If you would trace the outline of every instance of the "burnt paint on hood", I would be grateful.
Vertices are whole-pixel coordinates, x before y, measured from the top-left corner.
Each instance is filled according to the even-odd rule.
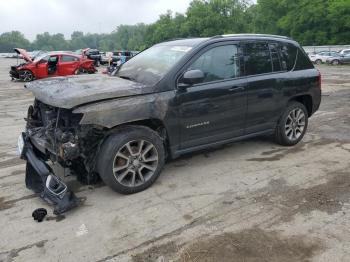
[[[150,93],[154,92],[154,87],[150,87],[143,84],[120,78],[100,74],[102,75],[88,75],[50,78],[29,83],[24,86],[32,92],[36,99],[46,104],[57,107],[69,109],[79,105],[102,100]]]

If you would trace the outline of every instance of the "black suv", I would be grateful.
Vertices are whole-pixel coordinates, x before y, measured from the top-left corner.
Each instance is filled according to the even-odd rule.
[[[319,108],[321,97],[321,77],[299,44],[288,38],[279,36],[246,34],[179,40],[160,43],[142,52],[120,67],[114,76],[76,76],[37,81],[25,85],[36,98],[28,113],[26,130],[19,139],[19,150],[27,162],[26,185],[58,205],[61,211],[71,208],[61,199],[73,199],[72,194],[60,178],[54,174],[52,166],[63,166],[66,171],[89,183],[100,177],[109,186],[118,192],[126,194],[139,192],[153,184],[158,177],[167,158],[175,158],[186,153],[260,135],[274,135],[276,142],[286,146],[296,145],[303,137],[308,125],[308,118]]]
[[[99,50],[95,49],[90,49],[88,50],[87,50],[85,54],[86,54],[86,55],[89,59],[94,60],[94,65],[98,67],[99,65],[100,67],[101,59],[101,55]]]

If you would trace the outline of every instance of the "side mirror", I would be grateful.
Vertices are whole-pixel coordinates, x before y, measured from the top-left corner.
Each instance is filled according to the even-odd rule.
[[[204,74],[201,70],[195,69],[197,70],[192,70],[185,72],[181,79],[179,84],[183,84],[180,86],[191,86],[195,84],[201,83],[204,79],[205,78]]]

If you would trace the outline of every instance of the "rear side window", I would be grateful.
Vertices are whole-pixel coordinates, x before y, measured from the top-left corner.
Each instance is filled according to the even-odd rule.
[[[245,44],[244,54],[245,68],[245,74],[248,75],[256,75],[261,74],[268,73],[272,72],[272,65],[269,47],[267,43],[263,42],[251,42]]]
[[[296,64],[294,70],[302,70],[315,68],[314,67],[312,63],[305,53],[300,49],[298,49],[297,55],[297,59]]]
[[[199,69],[204,72],[205,78],[202,82],[208,82],[220,80],[230,79],[241,76],[240,50],[240,47],[236,45],[225,45],[221,46],[215,47],[207,51],[194,61],[194,63],[190,66],[189,70]]]
[[[281,57],[281,61],[282,69],[287,71],[291,71],[294,67],[295,62],[297,54],[297,47],[291,44],[287,43],[280,43]]]
[[[284,70],[286,69],[282,69],[282,67],[280,59],[279,51],[279,47],[277,43],[270,43],[269,46],[271,54],[272,64],[273,72],[285,71]]]
[[[79,59],[77,57],[65,55],[62,55],[61,62],[69,62],[78,61]]]

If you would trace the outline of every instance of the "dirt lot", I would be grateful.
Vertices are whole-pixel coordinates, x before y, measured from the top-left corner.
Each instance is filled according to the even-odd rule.
[[[74,187],[79,197],[86,198],[83,206],[63,216],[55,217],[49,207],[24,186],[24,163],[15,156],[17,138],[24,125],[26,109],[33,99],[30,93],[25,90],[22,83],[11,82],[8,76],[8,68],[15,60],[0,59],[0,236],[0,261],[207,261],[349,261],[350,247],[350,67],[320,67],[323,77],[323,101],[320,109],[310,120],[309,130],[303,142],[291,149],[278,146],[266,138],[259,138],[230,145],[214,150],[199,153],[180,158],[167,164],[163,173],[154,186],[141,193],[128,196],[118,195],[104,185],[86,186],[75,183]],[[34,222],[31,216],[32,210],[40,207],[48,208],[49,212],[47,219],[41,223]]]

